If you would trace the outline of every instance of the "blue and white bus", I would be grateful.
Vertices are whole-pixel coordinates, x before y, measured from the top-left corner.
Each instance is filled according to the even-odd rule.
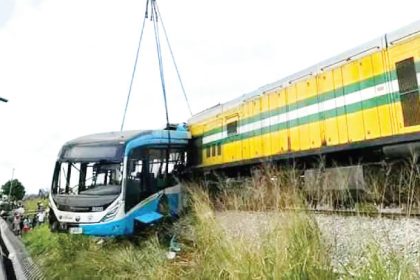
[[[188,142],[191,136],[184,125],[163,130],[147,131],[133,131],[113,132],[90,135],[78,138],[68,142],[63,146],[58,156],[54,171],[52,186],[49,198],[50,208],[49,221],[51,229],[89,235],[104,236],[131,235],[134,231],[137,225],[152,223],[166,216],[177,216],[182,208],[182,187],[177,175],[185,165]]]

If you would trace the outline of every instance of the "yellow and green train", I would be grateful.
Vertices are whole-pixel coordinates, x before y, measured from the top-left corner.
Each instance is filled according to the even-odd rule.
[[[376,157],[380,158],[406,156],[420,151],[420,97],[419,93],[420,69],[420,21],[337,56],[226,103],[208,109],[192,117],[187,124],[192,136],[192,152],[189,156],[193,167],[203,170],[209,170],[250,165],[263,162],[319,156],[341,156]]]

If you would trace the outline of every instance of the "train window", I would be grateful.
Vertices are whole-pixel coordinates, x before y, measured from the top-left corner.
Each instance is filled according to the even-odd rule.
[[[407,93],[414,90],[417,90],[418,88],[416,73],[414,61],[413,57],[412,57],[396,63],[396,67],[398,80],[399,88],[401,94]]]
[[[216,156],[216,145],[213,144],[211,147],[211,151],[212,157]]]
[[[420,124],[420,103],[418,86],[417,75],[415,67],[414,58],[413,57],[400,61],[396,63],[396,69],[397,75],[402,108],[403,112],[404,124],[406,126],[411,126]]]
[[[217,143],[217,155],[220,156],[221,154],[221,143]]]
[[[237,133],[237,129],[238,121],[234,121],[227,124],[227,135],[229,136],[236,135]]]
[[[206,152],[206,157],[209,158],[211,154],[210,153],[210,147],[206,147],[208,148],[205,148]]]

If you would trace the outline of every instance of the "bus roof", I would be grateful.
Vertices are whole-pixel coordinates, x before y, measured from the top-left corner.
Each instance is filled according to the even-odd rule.
[[[64,144],[58,156],[58,161],[79,161],[84,162],[101,160],[118,162],[134,148],[142,146],[165,145],[187,145],[190,138],[190,133],[185,129],[179,127],[175,130],[139,130],[101,133],[83,136],[69,141]]]
[[[92,144],[90,145],[99,144],[97,145],[106,144],[119,144],[122,142],[126,142],[132,139],[140,136],[145,135],[151,132],[151,130],[133,130],[129,131],[125,131],[109,132],[86,135],[69,141],[64,144],[64,146],[73,145],[77,145]]]

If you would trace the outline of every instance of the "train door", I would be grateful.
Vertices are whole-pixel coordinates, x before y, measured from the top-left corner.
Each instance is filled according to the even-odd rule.
[[[249,159],[250,157],[250,144],[249,146],[250,141],[249,138],[245,137],[244,137],[241,142],[242,142],[242,159]],[[243,102],[240,106],[240,118],[243,120],[245,120],[249,118],[250,114],[249,106],[249,102]],[[227,118],[226,121],[226,123],[233,123],[235,120],[235,118]],[[228,157],[226,160],[230,160]]]
[[[272,113],[270,110],[270,99],[269,94],[265,93],[261,98],[261,109],[262,113],[261,122],[262,146],[263,157],[264,156],[269,156],[272,154],[271,143],[271,129],[272,117]]]
[[[299,126],[299,117],[297,109],[296,111],[297,99],[297,95],[296,84],[293,84],[286,88],[286,96],[288,105],[287,112],[287,116],[289,136],[289,150],[292,152],[300,151],[300,147]]]
[[[250,158],[254,158],[259,157],[263,155],[262,151],[261,122],[261,115],[260,117],[261,109],[261,98],[259,97],[249,102],[250,103],[251,119],[252,117],[251,130],[252,132],[250,136]]]
[[[289,150],[289,147],[286,112],[287,114],[286,90],[282,89],[269,94],[269,100],[270,110],[274,115],[270,118],[271,132],[271,150],[274,155],[285,153]]]
[[[328,101],[329,96],[338,97],[338,95],[334,87],[334,78],[333,71],[328,70],[317,76],[318,95],[319,105],[321,113],[321,118],[324,122],[323,130],[321,128],[321,142],[329,146],[335,145],[339,144],[338,116],[337,108],[331,108],[330,103],[335,102],[333,103],[336,107],[336,101],[332,100]]]
[[[400,133],[419,131],[420,127],[420,102],[419,81],[418,77],[420,74],[420,37],[416,37],[408,40],[397,42],[391,42],[391,46],[388,51],[392,81],[391,86],[394,92],[396,119]]]
[[[226,161],[237,161],[242,159],[242,145],[240,131],[239,115],[236,113],[225,118],[226,128],[227,143],[223,150],[223,159]]]

